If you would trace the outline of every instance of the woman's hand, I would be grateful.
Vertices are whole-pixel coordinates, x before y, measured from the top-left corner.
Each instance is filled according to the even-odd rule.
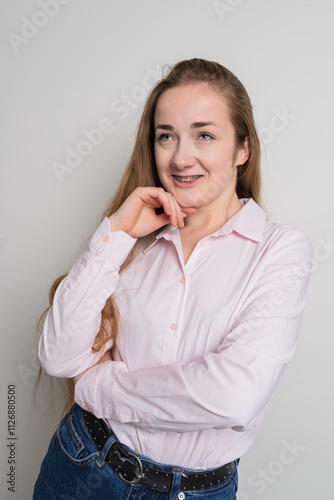
[[[102,363],[106,361],[113,361],[111,353],[108,349],[96,364],[92,366],[95,366]],[[74,386],[77,382],[83,375],[85,373],[92,367],[90,367],[78,375],[74,377],[73,378]]]
[[[176,226],[183,227],[184,225],[183,219],[189,214],[196,213],[197,209],[180,207],[173,195],[167,192],[163,188],[153,187],[137,187],[114,214],[109,217],[111,231],[115,231],[122,230],[134,238],[142,237],[153,232],[163,226],[169,223]],[[165,212],[157,216],[155,209],[162,207]]]

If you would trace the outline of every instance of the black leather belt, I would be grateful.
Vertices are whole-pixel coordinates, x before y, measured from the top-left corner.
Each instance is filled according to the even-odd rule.
[[[135,453],[127,452],[118,440],[111,447],[106,457],[105,461],[119,476],[123,481],[129,484],[139,484],[148,487],[155,488],[167,491],[171,489],[174,476],[173,472],[168,473],[164,471],[150,467],[143,466],[140,459]],[[180,488],[181,491],[191,490],[190,491],[205,489],[215,485],[222,485],[227,482],[234,469],[234,464],[231,462],[221,467],[203,472],[196,472],[182,473],[181,477]],[[97,419],[93,414],[82,409],[83,417],[92,438],[96,444],[100,454],[110,435],[109,431],[104,423],[103,419]]]

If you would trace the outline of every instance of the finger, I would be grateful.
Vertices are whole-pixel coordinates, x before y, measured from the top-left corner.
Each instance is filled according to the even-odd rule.
[[[176,204],[177,206],[178,222],[178,226],[180,227],[184,227],[184,217],[182,213],[182,208],[181,210],[180,204],[179,206],[177,202]]]
[[[172,214],[173,210],[172,202],[170,198],[169,198],[167,194],[164,194],[163,198],[162,199],[162,206],[165,213],[166,214],[170,216]]]
[[[183,207],[177,203],[176,199],[174,197],[174,199],[176,203],[178,215],[179,222],[182,222],[182,227],[184,227],[184,218],[189,214],[193,214],[197,212],[197,209],[193,207]]]
[[[171,195],[171,199],[173,204],[174,211],[173,209],[173,220],[172,224],[175,225],[183,227],[184,225],[180,207],[177,202],[175,198]]]
[[[158,191],[158,198],[157,198],[163,209],[166,215],[172,215],[173,210],[173,206],[171,198],[169,194],[163,188],[159,188]]]
[[[157,218],[158,222],[156,228],[156,230],[165,225],[169,223],[170,221],[170,216],[164,213],[163,213],[157,216]]]
[[[162,188],[148,187],[142,188],[136,188],[138,191],[139,197],[143,205],[147,205],[153,208],[163,207],[165,213],[171,214],[171,203],[167,195],[167,192]]]
[[[175,216],[175,212],[176,208],[171,196],[169,192],[164,191],[164,192],[159,194],[161,194],[160,201],[161,199],[161,205],[163,208],[164,212],[168,217],[168,222],[174,225]]]
[[[183,218],[187,217],[189,214],[185,212],[182,210],[181,209],[181,214]]]
[[[175,201],[173,197],[169,193],[170,203],[171,201],[172,211],[170,217],[170,223],[175,226],[177,225],[177,209]]]
[[[187,214],[196,213],[197,211],[197,209],[193,207],[181,207],[183,206],[180,207],[182,212]]]

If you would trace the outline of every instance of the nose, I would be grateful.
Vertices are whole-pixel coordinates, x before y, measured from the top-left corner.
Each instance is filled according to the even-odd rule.
[[[174,167],[182,169],[194,166],[196,162],[195,152],[194,154],[193,146],[190,141],[180,140],[177,144],[173,157],[171,162]]]

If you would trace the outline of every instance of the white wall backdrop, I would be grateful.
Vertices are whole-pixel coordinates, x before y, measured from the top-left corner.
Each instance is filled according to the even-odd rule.
[[[132,147],[135,129],[147,92],[161,76],[161,67],[185,58],[202,57],[217,61],[231,69],[243,82],[251,96],[263,146],[264,203],[270,219],[298,225],[307,231],[314,243],[314,262],[296,356],[287,369],[268,407],[262,437],[240,463],[239,500],[270,500],[332,498],[333,398],[333,318],[332,313],[334,253],[333,198],[333,100],[334,76],[333,59],[334,37],[333,26],[334,0],[127,0],[123,1],[93,0],[1,0],[1,209],[0,218],[1,292],[1,416],[1,473],[0,500],[30,498],[40,465],[61,414],[61,404],[44,414],[50,403],[50,390],[45,380],[40,386],[36,408],[31,394],[38,374],[35,339],[36,321],[48,303],[47,294],[52,281],[71,267],[98,223],[105,206],[115,192]],[[8,426],[8,385],[15,386],[16,414],[14,435],[10,436]],[[15,475],[15,492],[9,490],[10,472]],[[10,458],[15,459],[15,470],[11,469]]]

